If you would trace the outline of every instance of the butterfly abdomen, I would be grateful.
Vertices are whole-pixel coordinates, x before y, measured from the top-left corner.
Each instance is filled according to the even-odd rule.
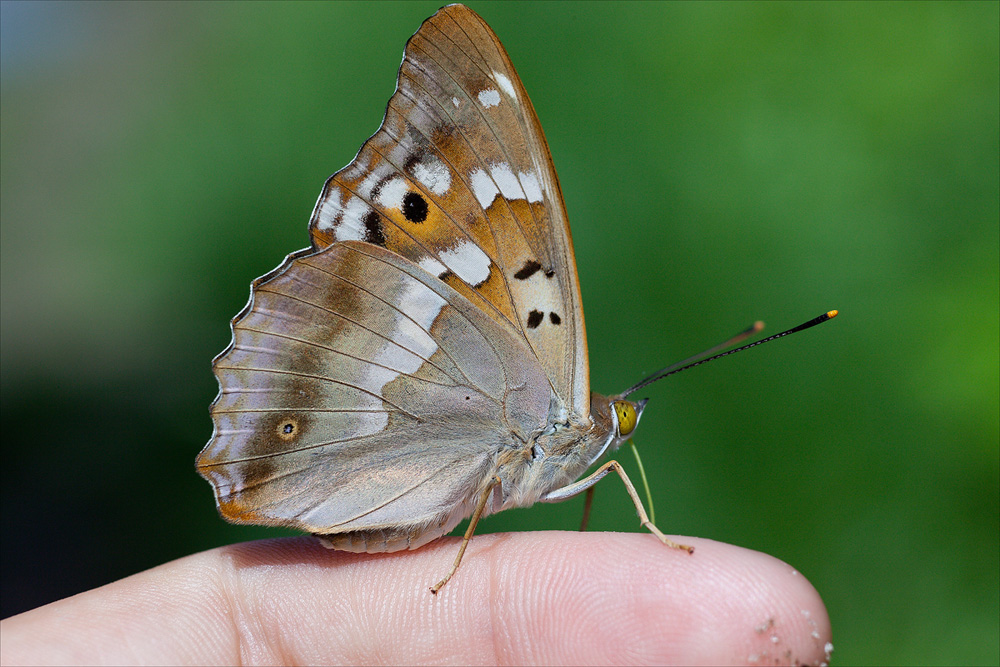
[[[430,530],[416,527],[405,529],[392,529],[357,531],[339,534],[316,535],[325,548],[356,553],[386,553],[417,548],[443,535],[446,531],[442,527]]]
[[[385,553],[418,548],[446,534],[472,513],[475,496],[471,496],[468,502],[459,504],[432,521],[397,527],[365,530],[360,530],[331,534],[314,534],[326,548],[356,553]]]

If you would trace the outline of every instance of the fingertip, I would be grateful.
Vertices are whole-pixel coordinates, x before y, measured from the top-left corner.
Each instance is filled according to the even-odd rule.
[[[681,538],[684,542],[698,546],[693,555],[662,547],[654,537],[640,534],[522,533],[491,555],[504,561],[494,572],[498,626],[506,629],[505,636],[518,639],[501,647],[505,663],[597,662],[643,664],[821,664],[828,661],[829,621],[820,597],[807,580],[785,563],[764,554],[708,540]]]

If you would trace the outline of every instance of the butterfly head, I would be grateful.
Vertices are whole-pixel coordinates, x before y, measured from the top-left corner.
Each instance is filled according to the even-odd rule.
[[[594,442],[598,444],[599,452],[590,456],[591,463],[606,452],[618,449],[634,432],[649,399],[644,399],[636,401],[629,400],[623,395],[604,396],[594,393],[591,397],[591,417],[594,422]]]

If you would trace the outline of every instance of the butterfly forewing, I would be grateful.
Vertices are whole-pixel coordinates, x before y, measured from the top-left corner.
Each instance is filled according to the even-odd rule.
[[[255,284],[252,303],[233,323],[234,343],[214,364],[222,390],[212,410],[216,430],[213,439],[199,457],[199,469],[215,486],[220,509],[231,520],[293,526],[318,534],[384,531],[390,536],[433,538],[470,513],[466,507],[501,452],[523,450],[530,457],[529,435],[546,425],[552,392],[542,370],[524,343],[449,286],[400,256],[368,243],[345,242],[318,252],[294,254],[281,268]],[[362,541],[359,548],[378,549]]]
[[[488,26],[472,10],[453,4],[426,21],[408,43],[394,93],[381,128],[363,146],[353,162],[327,181],[309,224],[316,249],[341,241],[361,240],[382,246],[407,258],[451,286],[500,325],[525,341],[569,411],[585,417],[590,409],[586,344],[576,269],[562,197],[546,143],[532,106],[504,49]]]

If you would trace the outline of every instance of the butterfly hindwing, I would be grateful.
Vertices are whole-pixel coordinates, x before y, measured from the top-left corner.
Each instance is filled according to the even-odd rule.
[[[428,19],[408,42],[395,91],[380,129],[365,143],[352,163],[328,179],[310,220],[314,248],[342,241],[360,240],[382,246],[406,258],[447,283],[495,321],[526,341],[553,387],[571,412],[585,416],[590,408],[586,343],[578,280],[564,205],[549,152],[533,107],[507,55],[494,33],[472,10],[452,4]]]
[[[466,506],[501,453],[526,449],[529,435],[545,425],[553,392],[525,343],[453,289],[407,260],[374,244],[345,241],[322,250],[294,253],[280,268],[255,282],[251,303],[233,322],[233,343],[214,363],[221,393],[212,408],[216,433],[198,459],[199,472],[213,483],[221,511],[233,521],[292,526],[323,534],[386,532],[409,543],[410,534],[432,540],[472,511]]]

